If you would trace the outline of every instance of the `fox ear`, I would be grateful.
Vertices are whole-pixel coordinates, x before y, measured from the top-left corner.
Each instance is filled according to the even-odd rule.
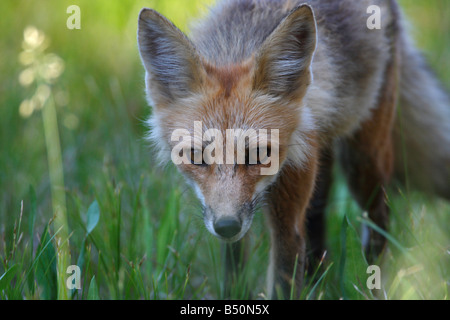
[[[168,20],[157,12],[151,9],[144,8],[140,13],[138,27],[138,42],[140,55],[145,68],[147,72],[146,80],[147,90],[149,97],[157,106],[170,104],[179,98],[185,97],[190,93],[192,93],[201,82],[201,65],[200,60],[193,45],[187,37],[176,27]]]
[[[302,97],[311,81],[311,75],[310,68],[316,45],[316,21],[311,7],[307,5],[301,5],[291,11],[287,17],[281,21],[279,25],[265,41],[262,46],[256,57],[256,66],[253,86],[255,90],[259,90],[274,96],[294,99]]]

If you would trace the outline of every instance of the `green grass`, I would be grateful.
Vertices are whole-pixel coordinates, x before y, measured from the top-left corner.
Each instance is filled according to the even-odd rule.
[[[144,140],[145,130],[143,121],[150,113],[144,98],[143,73],[136,46],[137,13],[144,6],[157,8],[184,29],[190,16],[198,16],[199,1],[136,1],[132,3],[115,1],[71,1],[81,6],[82,30],[66,29],[66,5],[61,1],[36,2],[22,1],[0,1],[0,38],[0,154],[0,299],[56,299],[62,281],[57,272],[64,241],[68,241],[70,263],[81,268],[81,289],[67,292],[69,299],[198,299],[223,298],[223,271],[220,243],[204,229],[198,201],[172,166],[157,169],[152,150]],[[394,187],[388,191],[392,216],[389,234],[389,250],[380,262],[383,286],[382,292],[372,293],[365,287],[367,263],[360,245],[360,232],[363,214],[352,199],[338,170],[327,214],[327,256],[316,272],[317,283],[308,281],[301,296],[306,299],[449,299],[450,263],[449,242],[450,205],[444,201]],[[19,76],[26,67],[20,63],[24,30],[30,25],[42,30],[50,41],[45,52],[57,54],[64,61],[64,72],[51,85],[51,98],[55,103],[64,177],[55,190],[50,176],[54,163],[48,159],[43,110],[36,110],[31,114],[20,112],[21,102],[34,96],[37,87],[36,82],[27,87],[19,85]],[[449,29],[450,5],[446,0],[414,1],[402,0],[402,4],[416,27],[416,38],[445,84],[450,84],[450,46],[445,40]],[[249,235],[251,246],[249,262],[231,293],[232,298],[264,298],[266,270],[270,243],[262,214],[257,214]],[[53,202],[55,192],[64,194],[69,238],[61,237]]]

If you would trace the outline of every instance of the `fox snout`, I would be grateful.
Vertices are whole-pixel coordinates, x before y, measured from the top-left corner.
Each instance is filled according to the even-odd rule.
[[[206,227],[210,233],[222,240],[229,242],[234,242],[240,240],[248,231],[252,223],[254,212],[253,205],[249,204],[245,204],[239,210],[229,210],[224,214],[220,212],[220,209],[214,209],[209,206],[205,208],[203,214]]]
[[[215,220],[213,224],[214,230],[218,235],[226,239],[231,239],[237,235],[238,235],[241,230],[242,226],[241,220],[235,217],[223,217],[225,218],[220,218]]]

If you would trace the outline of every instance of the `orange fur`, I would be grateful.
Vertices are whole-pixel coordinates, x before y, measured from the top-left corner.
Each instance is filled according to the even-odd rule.
[[[312,155],[305,166],[301,168],[293,166],[285,166],[282,170],[280,177],[274,185],[269,189],[268,204],[266,210],[266,214],[270,223],[272,236],[271,263],[268,279],[268,284],[269,296],[275,296],[276,291],[286,298],[292,286],[295,286],[297,296],[300,292],[301,286],[303,282],[306,259],[306,211],[313,193],[318,167],[318,147],[317,143],[313,142]],[[292,281],[295,269],[297,270],[294,284]],[[310,141],[315,141],[316,139],[313,134]],[[298,265],[295,265],[296,260]]]

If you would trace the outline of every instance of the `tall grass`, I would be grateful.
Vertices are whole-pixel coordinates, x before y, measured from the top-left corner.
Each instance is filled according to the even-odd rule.
[[[144,98],[143,71],[136,48],[137,13],[144,6],[158,9],[185,30],[189,17],[198,15],[203,9],[200,1],[163,0],[126,2],[73,0],[81,8],[82,30],[66,29],[66,5],[62,2],[1,1],[0,44],[0,195],[0,299],[58,299],[68,276],[59,269],[61,254],[58,238],[68,245],[67,263],[81,268],[81,290],[67,290],[68,299],[195,299],[224,298],[222,255],[219,241],[205,231],[197,199],[172,166],[157,168],[151,147],[143,140],[145,129],[143,121],[150,113]],[[450,272],[449,236],[450,204],[395,186],[388,190],[391,221],[388,237],[389,249],[380,262],[383,283],[381,291],[371,291],[365,286],[367,262],[360,244],[360,230],[367,221],[347,190],[344,180],[337,170],[327,215],[327,254],[315,272],[315,282],[308,277],[301,297],[307,299],[448,299]],[[55,108],[52,118],[42,109],[20,111],[24,100],[30,100],[37,88],[33,85],[24,87],[20,85],[23,32],[30,25],[42,30],[49,40],[46,51],[56,53],[64,62],[65,70],[53,85],[47,105]],[[445,83],[450,83],[450,47],[444,39],[449,28],[450,4],[440,0],[427,1],[400,1],[414,22],[419,45],[428,51],[429,60]],[[250,246],[248,263],[236,280],[231,292],[231,298],[264,298],[266,269],[270,244],[263,215],[257,214],[249,235]],[[53,166],[49,148],[58,148],[56,165],[65,175],[57,179],[52,178]],[[56,192],[65,209],[67,222],[59,220],[54,201]]]

